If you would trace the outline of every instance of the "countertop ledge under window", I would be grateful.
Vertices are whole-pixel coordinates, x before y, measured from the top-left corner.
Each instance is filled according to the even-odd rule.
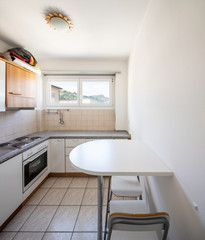
[[[33,137],[38,136],[43,137],[39,140],[37,140],[31,143],[20,149],[15,150],[9,153],[2,156],[0,156],[0,164],[27,150],[32,147],[33,147],[46,140],[51,139],[62,138],[67,139],[71,138],[96,139],[131,139],[131,135],[126,131],[116,130],[118,131],[51,131],[37,132],[29,135],[27,136]]]

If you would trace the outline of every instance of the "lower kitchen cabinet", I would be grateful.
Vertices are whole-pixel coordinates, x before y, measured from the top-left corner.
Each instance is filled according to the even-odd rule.
[[[4,223],[9,216],[19,207],[22,202],[22,154],[19,155],[1,164],[0,165],[0,226]]]
[[[69,154],[70,156],[70,152],[74,149],[72,148],[66,148],[66,172],[79,172],[77,169],[73,167],[70,161]]]
[[[68,139],[64,140],[66,141],[65,147],[66,159],[65,158],[66,162],[66,172],[79,172],[79,170],[78,170],[72,166],[72,165],[70,161],[70,152],[77,146],[83,143],[90,142],[88,141],[92,141],[95,139]]]
[[[66,155],[65,158],[66,156],[65,162],[66,160],[66,172],[80,172],[75,168],[73,167],[70,161],[70,160],[69,156],[71,151],[76,147],[81,144],[85,142],[85,139],[66,139],[65,142],[65,151]]]
[[[64,139],[50,139],[49,144],[49,155],[51,167],[51,172],[60,173],[65,172],[65,154]]]
[[[88,139],[82,138],[74,138],[70,139],[50,139],[49,153],[49,157],[51,168],[51,173],[69,173],[80,172],[80,171],[73,167],[70,161],[69,155],[70,157],[70,152],[76,147],[81,144],[95,140],[99,140],[98,139],[94,139],[86,138]],[[104,139],[99,139],[102,140]]]

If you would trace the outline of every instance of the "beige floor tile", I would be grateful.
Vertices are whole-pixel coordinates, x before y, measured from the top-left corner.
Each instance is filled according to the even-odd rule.
[[[0,240],[13,240],[13,239],[17,232],[1,232],[0,235]]]
[[[98,202],[97,197],[98,193],[97,192],[98,190],[94,188],[91,189],[87,188],[83,199],[82,205],[96,205],[98,204],[97,200]],[[103,190],[103,205],[106,205],[107,203],[107,198],[108,190],[109,189],[105,188]]]
[[[50,189],[41,201],[39,205],[59,205],[61,202],[67,190],[68,189]]]
[[[71,240],[96,240],[97,238],[97,232],[95,233],[75,233],[74,231],[74,233]]]
[[[45,233],[38,233],[40,232],[36,233],[26,233],[20,232],[15,236],[14,240],[41,240],[44,234]]]
[[[81,206],[80,211],[76,224],[74,231],[97,231],[97,206]]]
[[[98,177],[90,177],[88,180],[87,188],[98,188]],[[103,177],[103,188],[108,188],[109,177],[108,179],[108,177]]]
[[[73,231],[74,226],[76,221],[80,206],[60,206],[57,211],[47,231],[57,231],[55,232],[62,231]]]
[[[96,177],[90,177],[88,180],[87,188],[97,188],[98,186],[98,178]]]
[[[137,197],[123,197],[123,200],[137,200]]]
[[[73,178],[71,177],[59,177],[52,186],[52,188],[68,188]]]
[[[35,206],[24,206],[21,210],[12,220],[6,227],[4,230],[5,231],[19,231],[20,229],[23,225],[34,210],[35,208]]]
[[[109,178],[110,177],[103,177],[103,188],[108,188]]]
[[[86,177],[76,177],[75,179],[74,177],[69,187],[70,188],[85,188],[87,184],[88,180],[88,178]]]
[[[85,194],[83,198],[82,205],[97,205],[98,203],[97,194],[98,196],[97,189],[86,189],[86,190]],[[103,189],[103,205],[107,205],[107,195],[108,191],[107,189]]]
[[[71,238],[72,233],[46,233],[43,238],[42,240],[70,240]]]
[[[37,206],[33,213],[31,215],[23,226],[20,230],[21,231],[46,231],[46,230],[54,215],[57,209],[57,206]]]
[[[45,188],[44,190],[43,188],[41,189],[42,188],[38,189],[36,193],[30,198],[26,204],[27,205],[38,205],[39,203],[48,191],[49,190]]]
[[[103,189],[103,205],[107,205],[107,199],[108,193],[108,189],[104,188],[106,189]]]
[[[82,203],[82,205],[97,205],[97,189],[86,189],[84,197]]]
[[[41,188],[51,188],[53,184],[54,184],[57,179],[57,177],[50,177],[42,184]]]
[[[23,208],[4,230],[4,232],[0,233],[0,240],[45,240],[92,240],[97,239],[97,177],[77,177],[73,178],[69,177],[50,177],[32,197]],[[106,177],[103,182],[103,206],[106,205],[108,178]],[[105,206],[103,208],[103,223],[105,216]],[[122,199],[124,198],[119,198],[113,195],[113,199]],[[73,230],[77,231],[72,234]]]
[[[81,205],[85,190],[85,188],[81,189],[79,188],[77,189],[71,188],[69,189],[68,189],[60,205]]]
[[[112,194],[112,200],[123,200],[123,197],[119,197],[114,194]]]

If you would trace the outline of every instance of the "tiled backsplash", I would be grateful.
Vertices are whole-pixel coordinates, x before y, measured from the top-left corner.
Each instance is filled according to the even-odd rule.
[[[83,110],[76,110],[70,109],[72,110],[61,110],[61,114],[60,113],[59,111],[43,111],[42,116],[42,126],[43,130],[114,130],[115,128],[115,111],[113,110]],[[60,117],[60,115],[62,115],[63,119],[62,117],[64,123],[62,124],[59,123]]]
[[[60,115],[61,115],[59,111],[51,110],[50,111],[46,110],[38,110],[36,111],[32,110],[10,111],[0,113],[0,142],[3,142],[12,139],[38,131],[55,130],[115,130],[115,110],[95,110],[97,109],[92,110],[88,109],[78,110],[70,109],[72,110],[61,110],[62,115],[64,124],[59,123]]]
[[[2,142],[19,137],[25,135],[30,134],[37,131],[38,127],[38,124],[36,116],[36,111],[30,110],[21,110],[19,111],[11,111],[1,112],[0,115],[0,142]]]

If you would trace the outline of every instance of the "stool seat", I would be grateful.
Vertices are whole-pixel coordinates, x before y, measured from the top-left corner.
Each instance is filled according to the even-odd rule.
[[[141,185],[137,178],[137,176],[112,176],[111,181],[111,190],[116,196],[129,197],[137,197],[141,195],[143,190],[142,189]]]
[[[136,213],[140,214],[144,213],[148,213],[150,212],[149,209],[146,204],[145,200],[111,200],[110,203],[110,214],[117,212],[123,213],[136,214]]]

